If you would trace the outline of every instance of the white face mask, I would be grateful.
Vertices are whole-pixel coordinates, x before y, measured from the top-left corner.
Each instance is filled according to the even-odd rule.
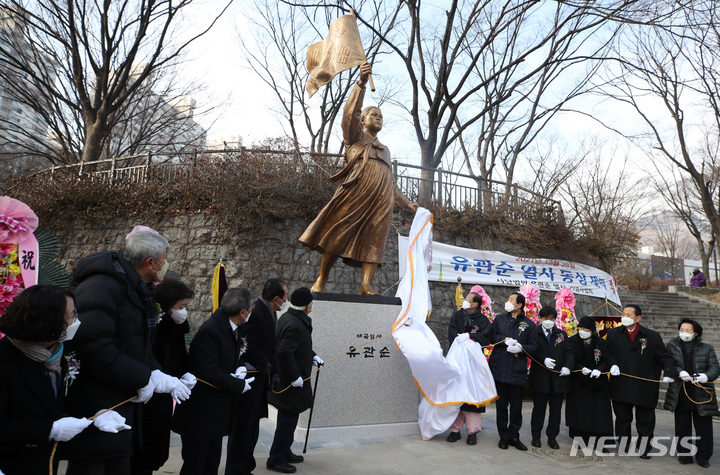
[[[592,332],[591,331],[583,330],[578,330],[579,335],[581,339],[586,340],[584,339],[588,339],[592,336]]]
[[[171,317],[174,322],[175,320],[175,323],[180,324],[184,322],[187,318],[188,314],[187,315],[187,310],[188,309],[185,308],[181,309],[171,309]]]
[[[288,311],[290,305],[290,301],[288,300],[286,300],[281,306],[279,312],[284,313]]]
[[[627,326],[625,327],[632,326],[635,322],[636,321],[632,318],[623,316],[621,319],[621,321],[622,325]]]
[[[550,330],[551,329],[555,326],[555,322],[552,320],[542,320],[541,323],[542,327],[546,330]]]
[[[158,280],[162,280],[166,274],[169,268],[169,262],[166,258],[166,260],[165,264],[161,265],[161,268],[157,271],[152,270],[156,273]],[[154,261],[159,264],[159,262],[153,258]]]
[[[464,300],[462,304],[462,309],[469,309],[471,307],[471,303],[469,301],[465,300]]]
[[[80,320],[76,318],[74,322],[66,328],[64,333],[59,339],[60,342],[68,341],[72,340],[77,331],[80,324]]]
[[[682,341],[685,342],[690,342],[694,337],[694,333],[679,332],[679,336]]]
[[[515,305],[507,301],[504,306],[505,311],[509,313],[513,312],[515,309]]]

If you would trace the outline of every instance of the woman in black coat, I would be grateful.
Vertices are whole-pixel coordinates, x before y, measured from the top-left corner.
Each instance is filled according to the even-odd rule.
[[[680,439],[692,436],[692,426],[695,426],[695,435],[699,440],[693,443],[698,448],[694,458],[702,468],[709,468],[709,460],[713,453],[713,416],[720,416],[715,388],[712,383],[720,376],[720,364],[714,349],[711,345],[702,342],[703,327],[693,319],[683,318],[678,326],[679,336],[669,341],[667,347],[677,366],[679,377],[668,386],[664,408],[675,413],[675,435]],[[682,464],[689,464],[694,461],[691,455],[680,455],[678,460]]]
[[[608,377],[604,374],[609,370],[610,366],[608,356],[607,342],[598,336],[594,319],[590,317],[582,317],[579,322],[577,334],[570,337],[568,341],[575,355],[575,366],[572,375],[572,391],[567,393],[566,412],[566,424],[569,428],[569,436],[574,437],[582,437],[586,444],[592,436],[613,436],[613,421]]]
[[[64,346],[63,341],[71,339],[79,324],[72,294],[57,287],[44,285],[28,287],[15,300],[0,319],[0,330],[7,335],[0,341],[0,471],[8,475],[23,475],[47,473],[51,450],[55,442],[67,442],[93,423],[85,418],[63,417],[63,407],[67,388],[75,374],[74,361],[63,354]]]
[[[155,302],[160,308],[162,316],[156,328],[156,334],[153,346],[153,353],[164,373],[179,378],[192,389],[196,382],[194,376],[188,372],[190,368],[189,356],[186,348],[185,335],[190,332],[186,307],[194,293],[183,282],[165,277],[154,289]],[[156,394],[143,406],[142,441],[142,448],[134,452],[131,458],[132,474],[137,475],[149,475],[154,471],[159,470],[169,458],[170,432],[173,408],[173,402],[171,394]]]

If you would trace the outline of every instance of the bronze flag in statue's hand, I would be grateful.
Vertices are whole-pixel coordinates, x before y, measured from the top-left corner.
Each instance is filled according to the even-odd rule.
[[[363,64],[366,60],[354,14],[340,17],[330,25],[328,35],[323,41],[313,44],[308,48],[307,61],[307,66],[310,76],[305,86],[310,98],[322,86],[330,82],[335,75],[350,68]]]

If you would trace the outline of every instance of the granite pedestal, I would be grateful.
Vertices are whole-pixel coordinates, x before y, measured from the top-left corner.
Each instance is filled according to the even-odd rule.
[[[314,302],[311,316],[313,324],[313,350],[327,362],[320,371],[309,436],[313,443],[331,443],[338,440],[376,440],[420,434],[417,423],[417,412],[420,395],[406,360],[395,344],[391,331],[401,309],[401,300],[393,297],[377,297],[341,294],[318,293]],[[309,409],[301,415],[295,435],[296,441],[304,441],[310,414]],[[356,349],[329,361],[352,347]],[[386,337],[373,343],[366,342]]]

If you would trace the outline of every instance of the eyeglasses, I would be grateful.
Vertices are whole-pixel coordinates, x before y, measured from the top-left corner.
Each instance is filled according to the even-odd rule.
[[[79,313],[77,309],[75,308],[72,309],[71,315],[72,319],[71,324],[74,323],[77,319],[79,315]],[[67,321],[67,318],[66,319]]]

